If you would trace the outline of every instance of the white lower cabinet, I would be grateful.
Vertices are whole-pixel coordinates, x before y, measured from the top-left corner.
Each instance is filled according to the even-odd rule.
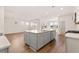
[[[79,53],[79,34],[72,33],[68,33],[64,36],[66,36],[66,52],[69,53]]]
[[[69,38],[67,38],[66,41],[67,52],[70,53],[79,53],[79,39]]]

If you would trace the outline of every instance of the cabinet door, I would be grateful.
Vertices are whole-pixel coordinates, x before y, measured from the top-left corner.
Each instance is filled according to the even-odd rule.
[[[44,33],[39,33],[38,36],[38,49],[40,49],[43,45],[44,47]]]
[[[66,38],[66,44],[67,52],[70,53],[79,53],[79,39],[71,38]]]
[[[30,33],[30,45],[32,48],[37,50],[37,39],[38,41],[37,37],[37,33]]]
[[[44,38],[43,43],[44,41],[44,45],[48,43],[50,40],[50,32],[48,31],[49,32],[45,32],[43,38]]]
[[[24,32],[24,42],[29,45],[30,45],[30,37],[29,34],[30,36],[29,32]]]

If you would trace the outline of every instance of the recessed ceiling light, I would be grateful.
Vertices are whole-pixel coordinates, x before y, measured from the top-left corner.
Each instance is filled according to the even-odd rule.
[[[24,24],[29,25],[29,23],[27,22]]]
[[[60,10],[63,10],[63,8],[60,8]]]

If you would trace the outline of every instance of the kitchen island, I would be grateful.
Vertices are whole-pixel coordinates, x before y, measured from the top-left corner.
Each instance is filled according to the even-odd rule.
[[[47,30],[43,31],[33,30],[27,30],[24,32],[24,36],[25,44],[29,45],[30,47],[33,51],[37,51],[51,41],[55,39],[56,34],[56,30]]]

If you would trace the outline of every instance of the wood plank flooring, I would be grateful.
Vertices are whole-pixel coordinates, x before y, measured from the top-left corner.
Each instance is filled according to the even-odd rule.
[[[24,34],[22,33],[17,33],[15,34],[7,34],[5,35],[8,39],[10,41],[11,45],[9,49],[9,53],[33,53],[35,52],[31,50],[28,46],[24,44]],[[64,36],[56,35],[56,40],[48,44],[39,50],[37,53],[65,53],[65,41]]]

